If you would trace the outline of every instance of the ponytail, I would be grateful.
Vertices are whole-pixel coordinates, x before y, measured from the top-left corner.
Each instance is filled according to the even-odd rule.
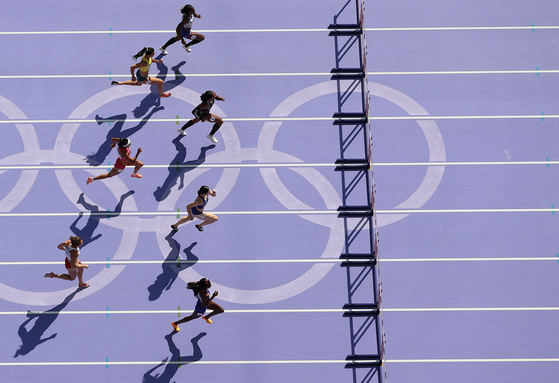
[[[132,56],[134,60],[136,60],[140,57],[145,55],[146,53],[151,55],[152,54],[154,53],[154,48],[150,47],[144,47],[141,51],[136,54],[137,55]]]

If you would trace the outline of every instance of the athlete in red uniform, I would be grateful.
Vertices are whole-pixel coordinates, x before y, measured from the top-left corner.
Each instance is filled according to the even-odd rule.
[[[45,274],[44,278],[57,278],[72,281],[77,277],[79,282],[78,287],[81,288],[86,288],[91,285],[83,282],[83,270],[89,268],[89,265],[83,263],[79,260],[80,248],[83,244],[82,238],[75,236],[71,236],[70,239],[58,245],[57,248],[66,252],[65,264],[68,274],[56,274],[52,272]]]
[[[112,143],[111,147],[114,148],[118,144],[119,148],[118,149],[119,156],[113,168],[109,173],[104,174],[94,177],[88,177],[87,184],[89,184],[95,180],[99,180],[108,178],[120,174],[124,170],[127,165],[131,165],[135,166],[133,173],[130,177],[139,178],[143,176],[137,173],[140,168],[145,164],[137,160],[138,155],[140,154],[142,150],[140,146],[135,157],[131,159],[130,154],[131,152],[130,147],[131,141],[127,138],[112,138]]]

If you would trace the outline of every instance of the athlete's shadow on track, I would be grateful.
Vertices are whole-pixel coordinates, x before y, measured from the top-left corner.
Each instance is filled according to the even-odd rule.
[[[149,106],[155,106],[148,115],[147,115],[135,126],[125,130],[122,129],[128,114],[121,114],[103,118],[98,115],[95,118],[99,126],[105,122],[110,123],[114,123],[114,127],[109,130],[106,136],[106,140],[101,144],[96,153],[91,154],[86,156],[86,162],[93,166],[99,166],[105,161],[112,149],[111,146],[113,137],[124,138],[128,138],[141,129],[156,112],[164,109],[164,107],[159,105],[159,101]]]
[[[81,204],[84,208],[92,213],[97,213],[90,215],[86,224],[82,229],[78,229],[77,225],[83,216],[83,212],[80,212],[78,217],[70,226],[71,231],[77,236],[81,237],[83,241],[82,247],[84,247],[88,244],[100,238],[103,234],[93,235],[99,224],[100,219],[107,219],[116,217],[120,215],[122,208],[122,206],[126,198],[135,193],[135,191],[131,190],[121,196],[120,200],[112,212],[108,211],[103,214],[99,214],[99,207],[85,201],[84,193],[80,194],[77,203]]]
[[[175,75],[175,79],[170,81],[166,81],[168,73],[168,67],[163,63],[156,63],[157,67],[160,72],[156,77],[164,81],[163,88],[164,92],[168,92],[185,81],[186,77],[180,72],[180,68],[187,62],[183,61],[170,68]],[[157,86],[151,85],[151,91],[158,97],[158,93]],[[157,58],[160,59],[164,56],[160,54]]]
[[[57,333],[55,333],[45,338],[41,338],[46,331],[53,323],[57,318],[60,313],[81,289],[79,288],[65,298],[63,302],[47,311],[41,312],[34,312],[28,311],[27,315],[28,319],[19,326],[18,333],[19,337],[21,338],[22,344],[13,356],[15,358],[21,355],[26,355],[41,344],[56,337]],[[29,324],[34,318],[37,318],[33,327],[28,331],[25,326]]]
[[[177,153],[169,165],[168,170],[168,175],[162,186],[158,187],[154,193],[156,201],[162,201],[166,199],[171,192],[172,187],[176,185],[179,178],[180,180],[180,184],[178,188],[180,191],[184,186],[184,174],[194,169],[201,164],[205,162],[206,156],[206,152],[216,147],[217,146],[213,144],[200,148],[200,153],[197,159],[189,161],[185,161],[187,153],[186,147],[179,141],[185,136],[180,135],[172,141],[175,146]]]
[[[145,383],[170,383],[177,372],[179,367],[190,363],[200,361],[203,355],[198,343],[200,339],[206,335],[206,333],[202,332],[195,337],[191,339],[193,347],[193,354],[189,356],[181,356],[180,351],[176,346],[172,338],[177,332],[173,332],[165,336],[168,344],[169,350],[171,353],[171,358],[168,357],[162,360],[160,364],[146,372],[143,377],[142,382]],[[155,370],[164,366],[164,370],[161,374],[157,373],[154,375]]]
[[[177,241],[172,238],[174,233],[172,232],[165,237],[168,242],[171,249],[170,253],[162,264],[162,273],[156,277],[155,282],[147,288],[149,295],[148,297],[149,301],[157,300],[162,294],[164,290],[169,290],[178,276],[179,272],[193,266],[198,261],[198,257],[192,253],[192,249],[198,244],[194,242],[183,251],[186,255],[186,259],[178,260],[181,246]]]

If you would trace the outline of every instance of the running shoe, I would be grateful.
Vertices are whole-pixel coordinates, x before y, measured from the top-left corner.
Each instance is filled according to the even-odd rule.
[[[92,177],[88,177],[87,184],[89,184],[93,182],[93,178]]]
[[[211,319],[209,318],[204,317],[206,316],[202,316],[202,320],[203,318],[208,324],[212,324],[213,323]]]
[[[43,276],[46,278],[52,278],[56,275],[52,272],[48,273]]]
[[[197,224],[194,226],[200,231],[204,231],[203,227]]]
[[[171,227],[174,233],[175,231],[175,233],[178,232],[179,229],[175,225],[171,225]]]
[[[179,332],[180,330],[178,326],[178,325],[175,324],[175,322],[172,322],[171,324],[175,332]]]
[[[131,173],[131,177],[136,178],[140,178],[144,177],[142,175],[133,173],[132,175]]]
[[[213,135],[209,134],[208,136],[207,134],[207,138],[214,143],[218,143],[219,142]]]
[[[179,133],[183,136],[186,136],[187,134],[187,132],[181,128],[180,128],[176,131]]]
[[[184,48],[186,52],[190,53],[191,52],[191,48],[189,46],[183,45],[183,49]]]
[[[163,47],[159,47],[159,49],[163,55],[167,55],[168,53]]]

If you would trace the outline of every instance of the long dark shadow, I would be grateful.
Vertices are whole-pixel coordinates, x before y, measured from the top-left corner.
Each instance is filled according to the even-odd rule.
[[[158,299],[162,295],[163,291],[169,290],[178,276],[179,272],[193,266],[198,261],[198,257],[192,253],[192,249],[198,244],[194,242],[184,250],[187,262],[182,262],[179,260],[180,250],[180,245],[177,241],[173,239],[174,232],[170,232],[165,238],[168,242],[171,249],[170,253],[162,264],[162,273],[157,276],[153,284],[147,288],[149,294],[148,298],[150,302]]]
[[[41,344],[56,337],[58,333],[55,333],[43,339],[44,334],[57,318],[59,314],[68,304],[81,289],[77,289],[65,298],[63,302],[47,311],[41,312],[34,312],[28,311],[27,316],[28,319],[21,324],[18,330],[18,334],[21,339],[22,344],[14,355],[14,359],[21,355],[26,355],[32,351]],[[33,319],[37,319],[33,327],[28,331],[26,327]]]
[[[171,358],[167,357],[158,365],[147,371],[144,375],[142,381],[144,383],[171,383],[172,380],[181,366],[202,360],[203,355],[201,349],[198,344],[201,338],[205,336],[206,332],[202,332],[195,337],[191,339],[191,341],[193,348],[193,354],[188,356],[181,356],[180,351],[176,346],[172,338],[177,332],[173,332],[165,336],[168,344],[169,350],[171,353]],[[160,368],[164,368],[162,373],[155,373],[155,371]]]
[[[93,235],[99,224],[100,219],[104,219],[113,218],[119,216],[121,212],[123,203],[126,198],[135,193],[135,191],[131,190],[121,196],[120,200],[115,207],[114,211],[107,211],[106,214],[93,214],[89,215],[86,225],[82,229],[78,229],[77,225],[83,216],[83,212],[80,212],[78,217],[70,226],[71,231],[77,236],[81,237],[83,241],[82,247],[84,247],[88,244],[100,238],[103,234]],[[92,213],[99,213],[99,207],[85,201],[84,194],[83,192],[79,197],[77,203],[81,204],[84,208]]]
[[[194,169],[201,164],[205,162],[207,151],[216,147],[214,144],[201,148],[200,153],[197,159],[189,161],[185,161],[187,153],[186,147],[181,143],[181,139],[185,136],[180,135],[172,141],[175,146],[177,153],[169,165],[168,170],[168,176],[160,187],[157,187],[156,191],[153,193],[156,201],[164,201],[169,195],[172,188],[176,185],[178,180],[180,179],[180,184],[178,189],[181,190],[184,186],[184,174]]]

